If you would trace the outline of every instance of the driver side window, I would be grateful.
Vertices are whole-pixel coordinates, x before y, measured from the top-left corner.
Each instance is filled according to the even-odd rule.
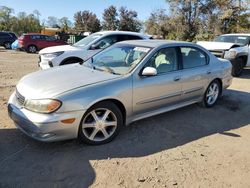
[[[158,51],[149,61],[147,65],[147,67],[152,67],[156,69],[157,70],[157,74],[161,74],[166,73],[173,71],[178,70],[178,65],[177,52],[175,48],[171,48],[165,48]]]
[[[117,42],[117,36],[113,35],[114,36],[108,36],[102,39],[96,43],[96,49],[104,49],[108,47]]]

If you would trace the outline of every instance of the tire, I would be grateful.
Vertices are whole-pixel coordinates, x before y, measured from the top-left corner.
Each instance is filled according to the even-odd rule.
[[[220,96],[222,91],[222,87],[218,80],[213,80],[209,85],[204,95],[202,103],[201,103],[203,107],[209,108],[214,106],[217,102]]]
[[[36,53],[37,51],[37,47],[34,45],[30,45],[29,47],[28,45],[27,52],[30,53]]]
[[[233,67],[232,68],[232,76],[237,77],[241,76],[242,73],[244,68],[244,62],[242,58],[238,58],[233,62],[232,63]]]
[[[4,45],[5,49],[11,49],[11,43],[9,42],[5,42]]]
[[[114,103],[110,102],[102,102],[95,105],[88,110],[87,111],[84,115],[79,126],[78,137],[81,141],[87,144],[94,145],[99,145],[107,143],[111,141],[116,137],[119,132],[119,131],[123,124],[123,118],[122,114],[120,110]]]

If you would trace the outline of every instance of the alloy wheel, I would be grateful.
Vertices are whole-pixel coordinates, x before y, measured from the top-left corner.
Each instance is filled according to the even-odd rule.
[[[219,94],[220,90],[218,84],[215,82],[211,84],[208,89],[206,95],[206,101],[208,105],[212,105],[217,101]]]
[[[30,54],[31,53],[35,53],[37,51],[35,46],[30,46],[29,49]]]
[[[117,118],[115,115],[111,110],[104,108],[99,108],[93,110],[86,115],[82,123],[82,132],[86,138],[92,141],[97,142],[103,141],[109,139],[114,133],[117,127],[118,121],[117,122]]]

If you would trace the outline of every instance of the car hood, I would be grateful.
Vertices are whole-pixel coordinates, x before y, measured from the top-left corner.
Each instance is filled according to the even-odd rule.
[[[196,43],[199,45],[200,45],[208,50],[227,50],[231,48],[235,45],[234,43],[218,42],[213,42],[201,41]]]
[[[16,87],[20,94],[22,94],[25,98],[30,99],[34,99],[51,98],[62,93],[73,89],[90,85],[102,82],[119,78],[122,75],[116,75],[92,69],[83,65],[77,64],[73,64],[71,65],[67,65],[60,67],[58,67],[51,69],[40,71],[24,76],[19,82]]]
[[[60,45],[58,46],[48,47],[41,50],[39,52],[40,56],[41,54],[52,53],[62,51],[69,51],[82,50],[82,48],[77,47],[69,45]]]

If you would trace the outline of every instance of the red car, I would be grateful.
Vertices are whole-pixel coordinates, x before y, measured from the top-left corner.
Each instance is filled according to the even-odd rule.
[[[28,52],[29,53],[35,53],[40,50],[44,48],[53,46],[62,45],[67,45],[67,43],[61,40],[57,40],[54,36],[50,36],[34,33],[30,33],[28,34],[24,34],[20,37],[18,38],[18,42],[19,48],[24,50]]]

